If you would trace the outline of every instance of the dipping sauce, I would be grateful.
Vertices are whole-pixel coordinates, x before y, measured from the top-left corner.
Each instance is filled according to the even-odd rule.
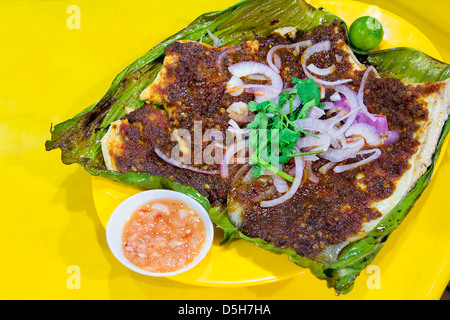
[[[125,226],[122,236],[122,240],[124,255],[131,263],[144,270],[152,272],[170,272],[178,270],[190,264],[200,252],[205,241],[206,233],[204,224],[199,214],[188,204],[180,200],[172,199],[157,199],[149,202],[137,209],[130,217]]]

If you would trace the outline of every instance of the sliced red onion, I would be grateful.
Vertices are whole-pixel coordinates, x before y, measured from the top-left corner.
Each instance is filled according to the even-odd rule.
[[[386,117],[382,115],[374,114],[370,117],[365,113],[360,113],[356,119],[356,122],[361,123],[365,123],[372,126],[376,128],[376,129],[379,134],[383,134],[387,132],[388,130],[388,126],[387,119]]]
[[[244,90],[242,87],[244,84],[242,80],[238,77],[236,76],[232,76],[228,82],[226,86],[226,92],[231,95],[234,96],[238,96],[244,92]]]
[[[242,102],[234,102],[227,108],[227,112],[229,113],[230,118],[238,122],[246,123],[250,122],[254,119],[255,115],[253,114],[248,114],[249,112],[248,108],[246,103]]]
[[[272,98],[278,97],[281,91],[277,88],[274,87],[270,85],[254,84],[245,84],[240,87],[243,89],[247,92],[254,94],[257,97],[263,97],[265,98],[264,102],[265,100],[269,100]]]
[[[260,102],[269,100],[278,101],[279,96],[281,92],[278,81],[276,81],[276,86],[272,85],[260,84],[244,84],[240,78],[236,76],[232,76],[232,77],[227,84],[226,89],[227,93],[233,96],[238,96],[245,91],[251,93],[255,94],[255,101]],[[262,76],[258,74],[255,74],[250,77],[258,76]],[[282,87],[282,81],[280,77],[281,85]]]
[[[289,187],[286,180],[283,179],[283,178],[276,174],[273,174],[272,177],[274,185],[277,191],[278,192],[282,194],[287,192],[289,188]],[[279,169],[281,169],[280,167]]]
[[[235,154],[241,150],[246,147],[245,141],[241,139],[241,141],[236,142],[229,146],[226,151],[223,157],[222,163],[220,165],[220,171],[221,177],[225,179],[229,176],[229,172],[228,167],[231,161]]]
[[[326,41],[319,42],[315,44],[314,44],[306,49],[302,57],[302,61],[306,62],[313,54],[321,52],[330,50],[331,46],[331,42],[328,40],[324,40]]]
[[[334,103],[330,101],[325,101],[327,102],[323,102],[324,106],[324,110],[329,110],[335,107]]]
[[[348,117],[351,116],[351,113],[346,113],[342,111],[335,116],[329,119],[321,119],[311,118],[299,119],[294,122],[294,125],[305,131],[313,133],[325,133],[329,135],[331,143],[334,147],[339,147],[337,140],[338,137],[343,134],[344,131],[340,132],[339,129],[334,128],[334,125]],[[355,113],[359,110],[355,110],[354,113]],[[352,122],[355,119],[351,119]],[[351,122],[348,123],[351,124]],[[345,130],[345,128],[342,129]]]
[[[358,139],[358,140],[350,145],[349,143],[346,148],[340,149],[333,149],[331,148],[324,152],[318,155],[322,158],[330,161],[336,163],[336,162],[340,162],[355,157],[359,151],[363,148],[365,143],[363,139]]]
[[[281,69],[281,62],[282,64],[280,56],[277,54],[275,54],[273,58],[274,58],[274,63],[275,67],[279,70]]]
[[[387,138],[383,140],[383,144],[386,145],[390,145],[398,141],[399,137],[399,133],[398,131],[390,130],[392,131],[388,131],[385,133],[387,136]]]
[[[326,90],[325,86],[322,84],[318,83],[319,88],[321,97],[321,99],[324,99],[325,98]]]
[[[342,99],[341,95],[337,92],[335,92],[330,96],[330,100],[334,102],[336,102],[342,100]]]
[[[213,41],[213,47],[217,47],[220,39],[207,29],[206,30],[208,34],[211,38]]]
[[[312,42],[309,40],[305,40],[307,41],[303,41],[287,45],[279,45],[272,47],[269,51],[267,55],[267,60],[268,64],[271,68],[277,72],[279,72],[280,67],[279,67],[275,64],[274,63],[274,55],[277,50],[284,48],[297,48],[311,46]]]
[[[209,135],[210,141],[223,140],[225,138],[225,134],[222,131],[218,130],[211,130]]]
[[[312,64],[309,64],[307,67],[308,70],[313,73],[317,75],[326,76],[330,74],[334,71],[335,67],[334,65],[327,68],[319,68],[316,66]]]
[[[338,85],[334,87],[335,91],[345,96],[345,100],[341,102],[335,102],[335,105],[343,107],[344,110],[348,111],[358,108],[359,106],[357,98],[357,94],[355,91],[348,87],[344,85]],[[348,110],[346,108],[347,105],[350,109]]]
[[[321,134],[316,134],[318,138],[307,135],[298,139],[297,142],[297,146],[299,149],[308,148],[308,151],[313,151],[318,150],[327,151],[330,146],[331,141],[329,135],[320,133]]]
[[[280,197],[272,200],[265,201],[261,201],[260,205],[262,206],[260,207],[272,207],[283,203],[291,198],[297,191],[301,184],[303,176],[304,164],[302,157],[296,157],[294,158],[295,162],[295,175],[294,180],[291,185],[291,186],[287,192]]]
[[[334,136],[338,137],[344,133],[353,123],[356,119],[361,110],[362,107],[358,104],[357,95],[355,91],[344,85],[338,85],[334,87],[336,92],[343,94],[346,98],[346,102],[350,108],[350,110],[345,110],[349,112],[340,119],[332,124],[332,130],[334,129],[334,125],[347,118],[347,120],[343,126],[342,126],[334,132]],[[338,106],[342,104],[342,100],[334,104]]]
[[[267,101],[270,101],[276,103],[277,103],[279,99],[279,95],[274,95],[273,97],[267,96],[263,94],[261,95],[255,95],[255,100],[258,104],[259,103]]]
[[[218,174],[220,172],[217,170],[212,170],[210,171],[204,170],[191,166],[177,162],[167,156],[160,150],[156,148],[154,150],[157,155],[163,160],[168,163],[172,165],[180,168],[185,169],[199,173],[207,174],[212,175]]]
[[[363,150],[357,153],[357,155],[362,155],[366,154],[373,153],[372,155],[358,162],[346,165],[341,165],[337,166],[332,170],[336,173],[339,173],[358,167],[362,165],[370,162],[378,158],[381,154],[381,150],[377,149],[372,149],[368,150]]]
[[[352,81],[352,79],[345,79],[334,81],[326,81],[318,78],[312,75],[308,70],[307,66],[307,62],[312,55],[323,51],[327,51],[331,49],[330,41],[326,40],[315,44],[307,48],[303,54],[301,61],[303,69],[307,77],[313,78],[315,82],[322,84],[326,86],[333,86],[342,84],[347,83]]]
[[[365,140],[368,145],[375,146],[380,144],[381,142],[381,138],[379,134],[377,132],[376,128],[372,126],[365,123],[358,123],[351,125],[345,133],[345,137],[349,137],[353,135],[360,136]]]
[[[325,164],[319,168],[319,172],[324,175],[336,164],[333,162],[329,162]]]
[[[331,143],[331,145],[335,148],[340,148],[340,145],[338,141],[343,135],[342,133],[345,129],[346,126],[351,124],[353,121],[352,117],[353,119],[351,112],[346,113],[345,111],[341,110],[338,109],[336,115],[324,121],[328,122],[327,123],[327,126],[325,132],[329,135]],[[341,122],[351,116],[352,116],[349,120],[347,120],[345,124],[338,129],[335,126],[336,124]]]
[[[304,119],[299,119],[295,121],[294,120],[294,125],[305,131],[318,132],[327,132],[329,129],[330,125],[328,120],[317,119],[313,118],[306,118]]]
[[[264,75],[260,74],[254,74],[246,76],[246,79],[253,80],[266,81],[268,80]]]
[[[228,123],[229,123],[230,126],[227,129],[227,131],[229,131],[233,133],[234,135],[245,134],[249,133],[251,129],[247,128],[241,128],[237,122],[233,119],[230,119]]]
[[[244,116],[248,114],[249,110],[248,111],[248,106],[245,102],[239,101],[240,102],[235,102],[230,105],[227,109],[227,110],[229,113],[233,113],[237,115],[242,115]]]
[[[325,114],[325,111],[319,107],[313,106],[308,113],[307,117],[319,119],[320,118]]]
[[[357,116],[361,109],[359,108],[355,108],[357,109],[354,109],[349,112],[342,115],[341,113],[334,117],[329,119],[328,122],[330,123],[327,132],[328,132],[336,139],[337,139],[342,136],[353,123],[354,123]],[[337,129],[335,125],[341,122],[346,119],[345,123]]]
[[[368,112],[367,108],[364,103],[364,90],[367,79],[371,71],[374,70],[375,70],[376,73],[375,67],[371,66],[365,70],[358,92],[357,97],[359,105],[363,108],[364,113],[373,121],[375,121],[372,114]]]
[[[326,116],[330,116],[334,114],[344,113],[342,109],[343,108],[341,108],[334,106],[336,107],[333,107],[329,109],[323,109],[326,110]]]
[[[271,82],[271,86],[275,89],[279,90],[278,94],[280,94],[283,87],[283,82],[279,74],[270,67],[264,64],[256,62],[250,61],[241,62],[231,65],[228,69],[232,75],[240,78],[248,75],[257,74],[261,74],[267,77]]]
[[[235,130],[233,131],[238,130],[242,129],[240,127],[235,120],[231,119],[230,119],[228,123],[229,123],[229,125]]]
[[[217,58],[215,62],[216,67],[219,71],[219,72],[223,73],[222,63],[224,58],[230,53],[236,52],[237,51],[241,49],[241,47],[239,46],[235,46],[233,47],[228,47],[220,51]]]
[[[337,107],[348,112],[351,111],[351,108],[349,104],[346,99],[340,99],[342,100],[335,101],[334,104]]]
[[[318,159],[320,158],[315,155],[306,155],[302,156],[305,161],[315,161],[320,160]],[[320,149],[316,148],[318,149],[316,150],[322,150]]]
[[[313,182],[316,183],[318,183],[320,179],[314,173],[312,169],[312,163],[311,161],[307,161],[306,160],[305,165],[307,171],[308,179]]]
[[[252,122],[256,115],[252,114],[244,116],[242,115],[237,115],[233,113],[230,113],[229,116],[234,120],[241,123],[247,123]]]

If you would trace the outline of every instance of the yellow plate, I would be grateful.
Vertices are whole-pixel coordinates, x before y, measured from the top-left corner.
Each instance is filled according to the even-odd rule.
[[[298,267],[288,260],[286,255],[279,256],[259,248],[243,240],[235,241],[224,246],[219,246],[223,234],[220,229],[216,229],[216,236],[211,251],[204,261],[195,268],[181,275],[172,277],[173,280],[193,285],[208,286],[247,286],[277,281],[295,277],[305,278],[305,283],[311,281],[309,271]],[[385,30],[385,35],[383,41],[378,49],[382,49],[401,46],[407,46],[417,48],[438,59],[443,59],[431,42],[416,28],[401,18],[376,6],[371,6],[363,3],[351,1],[317,1],[309,2],[317,7],[322,7],[326,10],[344,19],[348,25],[359,16],[372,15],[378,18],[382,23]],[[119,184],[102,178],[92,177],[92,188],[96,209],[101,222],[105,226],[111,213],[119,203],[141,189]],[[386,247],[379,255],[378,260],[397,254]],[[313,285],[326,286],[325,282],[318,282]],[[385,261],[386,269],[391,267],[389,261]]]

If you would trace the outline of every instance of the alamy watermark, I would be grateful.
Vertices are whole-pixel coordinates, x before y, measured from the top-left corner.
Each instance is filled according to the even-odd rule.
[[[66,285],[68,289],[81,289],[81,270],[79,266],[75,265],[71,265],[66,269],[66,273],[69,274],[69,275],[66,281]]]
[[[381,271],[379,266],[375,265],[369,265],[366,270],[366,273],[371,275],[367,278],[367,280],[366,284],[368,289],[381,289]]]
[[[76,29],[80,29],[81,27],[81,11],[79,6],[75,5],[71,5],[67,7],[66,12],[66,13],[70,15],[66,20],[66,24],[67,28],[71,30]]]
[[[203,165],[222,164],[225,160],[227,164],[243,164],[247,163],[251,165],[263,160],[273,166],[279,165],[279,130],[275,129],[260,129],[256,130],[252,129],[230,128],[224,132],[216,129],[208,129],[203,132],[202,121],[194,121],[193,130],[183,129],[175,129],[172,133],[171,138],[172,142],[176,142],[169,155],[172,161],[186,165]]]

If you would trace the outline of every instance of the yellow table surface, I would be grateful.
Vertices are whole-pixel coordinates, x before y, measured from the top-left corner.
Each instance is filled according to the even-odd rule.
[[[388,267],[381,269],[380,288],[370,288],[366,285],[371,274],[364,270],[351,294],[336,297],[333,291],[306,271],[297,277],[273,283],[239,288],[217,288],[193,286],[162,278],[148,278],[129,271],[117,262],[109,250],[105,238],[105,232],[94,205],[91,176],[78,165],[66,166],[61,163],[59,151],[45,152],[44,143],[50,136],[50,125],[66,120],[97,100],[105,93],[114,77],[126,66],[160,41],[179,30],[202,13],[222,9],[234,4],[233,0],[211,1],[207,0],[125,1],[11,1],[1,0],[0,6],[0,151],[2,216],[0,226],[0,299],[439,299],[450,278],[450,198],[447,194],[450,171],[449,151],[442,155],[442,162],[431,183],[401,227],[394,232],[373,264]],[[431,40],[446,62],[450,62],[450,30],[449,1],[417,2],[402,0],[374,0],[367,2],[388,10],[413,24]],[[72,12],[73,4],[80,9],[80,28],[70,29]],[[395,259],[395,264],[385,263]]]

